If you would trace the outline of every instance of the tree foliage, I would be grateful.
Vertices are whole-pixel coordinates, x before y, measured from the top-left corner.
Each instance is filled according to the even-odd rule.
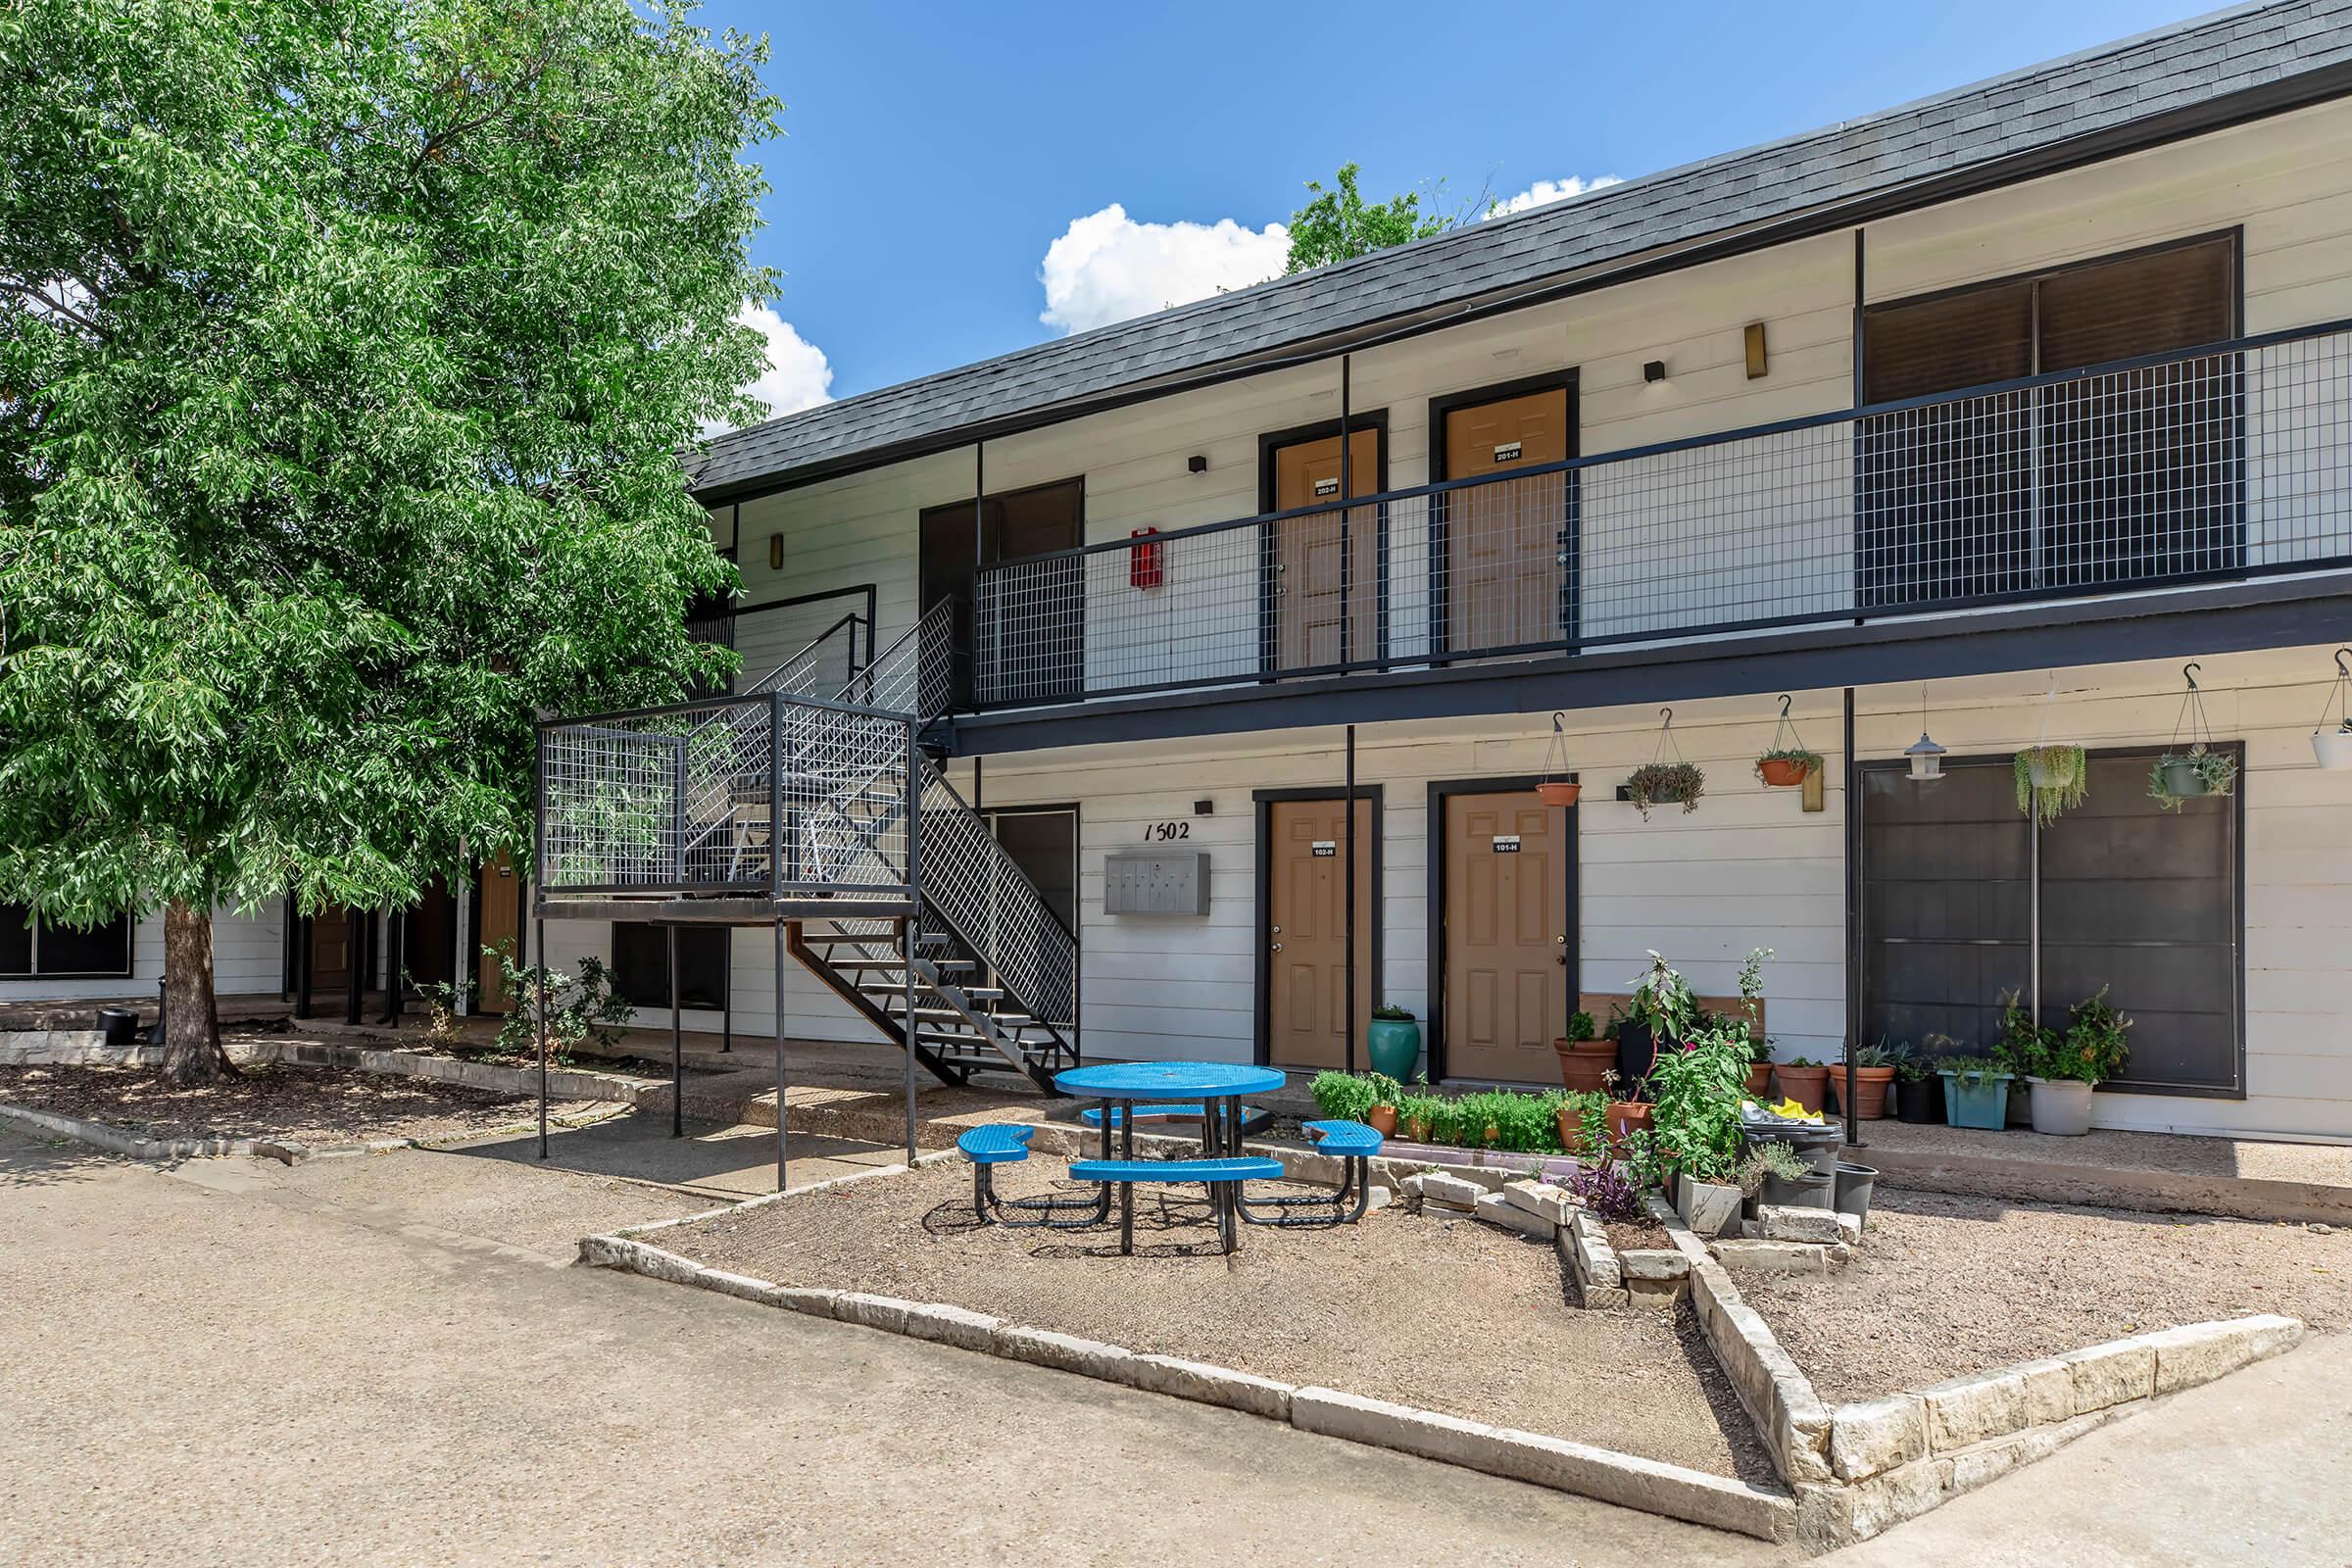
[[[1312,179],[1305,183],[1312,197],[1292,215],[1289,226],[1290,246],[1285,274],[1353,258],[1456,227],[1489,205],[1481,199],[1454,209],[1423,214],[1423,191],[1406,191],[1379,203],[1365,203],[1358,187],[1359,166],[1351,162],[1339,168],[1331,189]],[[1443,198],[1443,182],[1427,192],[1433,203]]]
[[[698,28],[683,4],[634,10],[628,0],[130,0],[95,7],[31,0],[0,10],[0,891],[61,921],[270,901],[291,887],[306,907],[408,902],[466,851],[526,858],[533,708],[583,710],[671,699],[733,657],[688,643],[683,606],[732,579],[687,491],[678,454],[706,424],[750,419],[761,340],[733,318],[774,284],[746,255],[763,184],[737,154],[773,130],[775,107],[757,77],[765,45]]]

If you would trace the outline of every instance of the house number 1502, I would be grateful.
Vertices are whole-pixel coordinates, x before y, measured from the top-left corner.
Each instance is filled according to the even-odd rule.
[[[1180,840],[1189,839],[1190,821],[1172,820],[1147,824],[1144,835],[1146,842]]]

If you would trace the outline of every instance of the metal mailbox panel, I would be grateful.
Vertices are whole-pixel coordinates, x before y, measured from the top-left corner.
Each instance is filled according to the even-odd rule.
[[[1206,914],[1209,910],[1209,876],[1207,852],[1114,851],[1105,857],[1104,908],[1105,914]]]

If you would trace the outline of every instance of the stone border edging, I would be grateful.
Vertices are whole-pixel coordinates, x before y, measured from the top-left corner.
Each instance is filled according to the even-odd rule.
[[[1184,1358],[1138,1352],[945,1304],[919,1302],[858,1292],[790,1287],[711,1268],[618,1232],[582,1239],[580,1261],[776,1306],[1285,1422],[1297,1428],[1768,1541],[1788,1541],[1797,1526],[1797,1504],[1790,1495],[1742,1481],[1554,1438],[1481,1423],[1314,1386],[1298,1386]],[[754,1204],[906,1169],[898,1165],[752,1200]],[[637,1234],[712,1215],[701,1215],[634,1229]]]
[[[1797,1495],[1798,1539],[1820,1549],[1865,1540],[2050,1453],[2092,1429],[2150,1406],[2157,1398],[2206,1382],[2294,1347],[2306,1331],[2296,1318],[2265,1314],[2154,1331],[1893,1395],[1829,1407],[1758,1314],[1741,1300],[1725,1268],[1670,1209],[1652,1200],[1651,1208],[1690,1261],[1690,1296],[1703,1332],[1783,1476]]]
[[[2057,1203],[2207,1214],[2255,1220],[2352,1226],[2352,1188],[2265,1177],[2225,1176],[2123,1166],[2076,1165],[2038,1158],[2021,1161],[1953,1151],[1902,1150],[1873,1145],[1870,1156],[1886,1186],[1911,1190]]]
[[[158,1161],[205,1157],[245,1156],[272,1158],[291,1166],[314,1158],[368,1155],[406,1149],[434,1147],[450,1140],[436,1138],[390,1138],[313,1146],[292,1140],[206,1135],[191,1138],[154,1139],[109,1124],[15,1103],[0,1102],[0,1120],[79,1142],[106,1152],[145,1160]],[[564,1118],[562,1126],[583,1125],[575,1118]]]

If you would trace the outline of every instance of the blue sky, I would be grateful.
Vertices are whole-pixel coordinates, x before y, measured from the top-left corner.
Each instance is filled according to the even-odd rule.
[[[1300,204],[1303,181],[1356,160],[1371,197],[1444,178],[1449,194],[1512,196],[1546,180],[1629,177],[1869,112],[2206,11],[2210,5],[2144,0],[1977,0],[1964,4],[1714,3],[1412,5],[1222,4],[758,4],[719,0],[700,13],[704,24],[770,34],[769,85],[786,101],[786,135],[757,150],[772,188],[757,259],[785,272],[767,395],[800,403],[868,390],[1279,269],[1280,237],[1264,232]]]

